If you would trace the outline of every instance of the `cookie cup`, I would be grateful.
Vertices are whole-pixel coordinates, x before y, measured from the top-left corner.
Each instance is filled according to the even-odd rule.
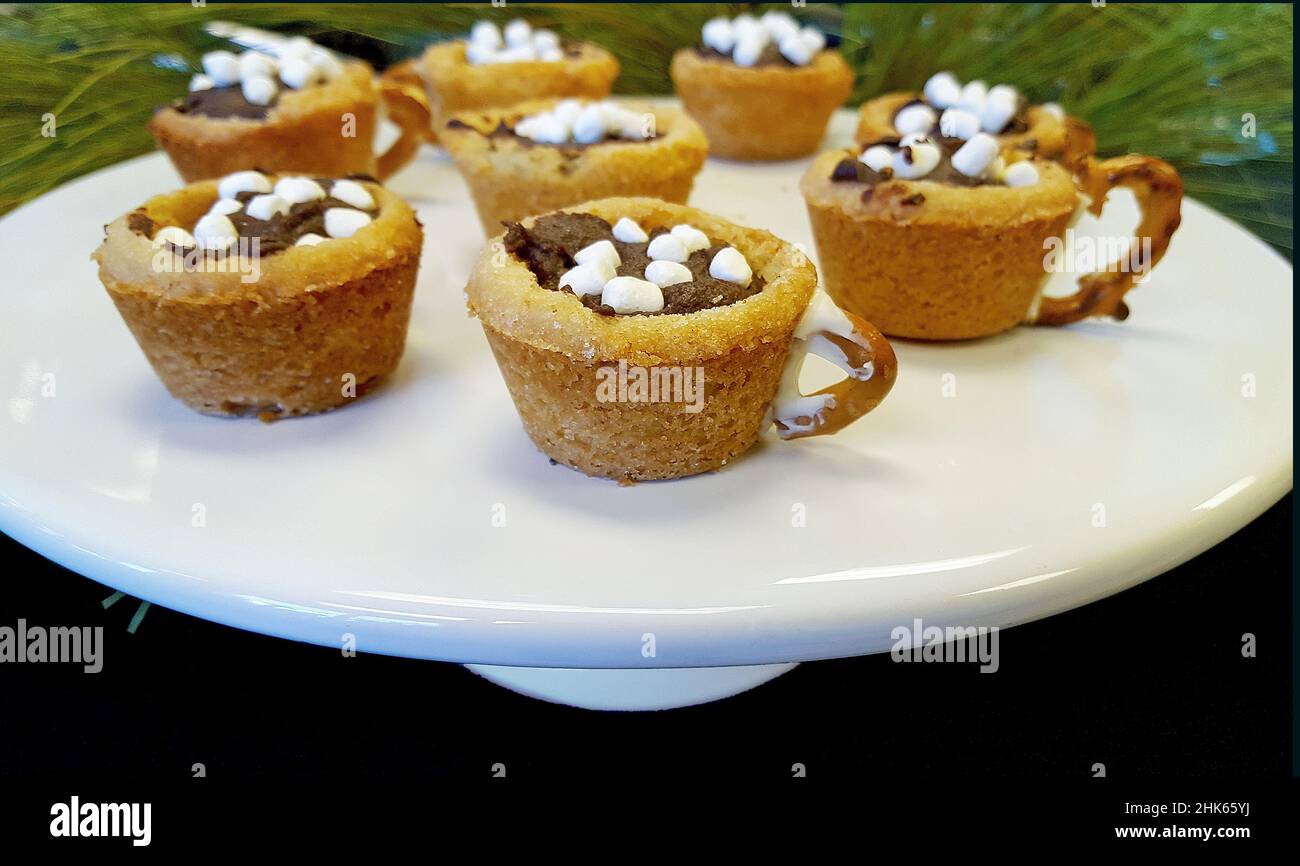
[[[526,102],[506,109],[458,113],[451,117],[472,128],[444,127],[440,137],[468,186],[486,234],[492,236],[502,231],[502,223],[595,199],[622,196],[645,196],[685,204],[708,152],[707,140],[697,124],[682,112],[671,108],[624,104],[629,109],[653,115],[657,137],[647,141],[607,141],[584,147],[538,144],[513,137],[486,136],[503,121],[513,126],[520,118],[554,107],[557,99]]]
[[[715,156],[744,161],[769,161],[793,159],[811,154],[821,142],[831,113],[850,95],[854,74],[838,52],[824,49],[805,67],[770,66],[742,67],[724,59],[701,56],[697,49],[685,48],[675,54],[669,67],[675,90],[689,114],[699,123],[707,137],[710,151]]]
[[[763,291],[734,304],[693,313],[650,316],[603,316],[587,308],[573,294],[543,289],[523,262],[486,249],[471,276],[466,292],[469,311],[479,318],[527,434],[548,457],[590,475],[626,481],[675,478],[718,469],[750,448],[772,419],[769,408],[781,382],[796,330],[817,285],[816,269],[799,250],[767,232],[741,227],[693,208],[644,198],[615,198],[581,204],[566,211],[595,214],[612,223],[627,215],[649,230],[688,222],[717,241],[734,245],[766,281]],[[894,357],[878,333],[861,322],[860,346],[847,346],[847,354],[861,370],[875,362],[875,379],[832,386],[841,400],[839,413],[817,432],[832,432],[877,405],[894,379]],[[696,408],[689,402],[643,402],[609,399],[609,381],[618,366],[647,369],[650,375],[689,370],[703,385],[703,397]]]
[[[428,128],[427,106],[422,92],[394,80],[376,79],[369,64],[355,61],[346,63],[342,74],[329,82],[297,90],[284,89],[265,119],[219,118],[183,113],[168,105],[156,112],[147,127],[185,182],[218,177],[241,170],[302,173],[334,177],[365,173],[384,178],[413,157]],[[403,133],[385,154],[377,155],[372,151],[378,107],[382,100]]]
[[[202,263],[190,270],[175,267],[175,258],[129,226],[141,213],[156,225],[192,225],[217,199],[216,181],[206,181],[155,198],[106,226],[104,243],[93,253],[102,283],[159,378],[173,396],[200,413],[229,416],[256,415],[265,420],[324,411],[338,407],[365,393],[395,368],[402,355],[422,242],[422,230],[407,203],[377,184],[365,183],[380,208],[371,223],[349,238],[332,239],[315,246],[294,247],[255,260],[242,256]]]
[[[502,107],[529,100],[570,97],[600,99],[608,95],[619,70],[618,61],[609,51],[590,43],[581,43],[575,56],[552,62],[536,61],[474,65],[467,61],[465,40],[456,40],[429,45],[420,59],[421,72],[425,85],[435,133],[440,137],[446,121],[453,113],[466,110]]]

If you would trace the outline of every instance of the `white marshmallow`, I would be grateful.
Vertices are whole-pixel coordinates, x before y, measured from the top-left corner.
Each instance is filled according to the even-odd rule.
[[[272,193],[255,196],[249,201],[245,211],[249,216],[259,220],[269,220],[276,215],[287,215],[291,207],[290,203],[281,197]]]
[[[266,176],[256,171],[240,171],[225,176],[218,182],[218,192],[221,199],[234,199],[239,192],[245,192],[268,193],[272,191],[271,182]]]
[[[804,66],[810,63],[816,52],[802,37],[797,31],[782,38],[778,44],[779,50],[783,57],[791,63],[797,66]]]
[[[892,164],[894,153],[892,149],[884,145],[875,145],[866,149],[859,157],[860,161],[876,172],[880,172],[884,168]]]
[[[490,21],[480,20],[471,27],[469,37],[470,43],[481,45],[493,50],[500,48],[503,43],[502,35],[496,24]]]
[[[224,215],[228,215],[243,210],[243,203],[233,198],[220,198],[209,208],[209,213]]]
[[[656,119],[653,114],[633,111],[610,103],[605,110],[605,121],[609,132],[621,138],[631,140],[646,140],[654,133]]]
[[[968,140],[980,131],[981,121],[979,117],[967,110],[956,108],[949,108],[944,111],[939,120],[941,134],[946,137]]]
[[[1059,104],[1052,102],[1041,104],[1041,108],[1058,120],[1064,120],[1065,116],[1065,112]]]
[[[249,50],[242,53],[238,58],[241,80],[245,80],[255,77],[275,77],[277,69],[277,64],[275,59],[269,55],[253,50]]]
[[[560,40],[557,34],[549,30],[538,30],[533,32],[531,39],[531,43],[533,48],[539,55],[548,50],[553,49],[558,49],[560,46]]]
[[[646,250],[646,254],[653,260],[658,260],[682,263],[689,258],[684,240],[670,233],[659,235],[651,240]]]
[[[274,192],[292,204],[297,204],[325,198],[325,191],[319,184],[307,177],[294,176],[280,178],[275,185]]]
[[[342,74],[344,70],[343,64],[333,53],[317,46],[309,53],[309,60],[325,80],[332,80]]]
[[[935,74],[925,83],[923,91],[928,102],[937,109],[944,109],[955,105],[959,102],[961,95],[961,85],[951,72],[944,71]]]
[[[582,101],[577,99],[570,98],[559,101],[551,111],[558,118],[567,126],[571,127],[578,115],[582,112],[584,107]]]
[[[565,56],[563,50],[558,47],[548,47],[538,53],[536,59],[543,62],[559,62],[563,60]]]
[[[508,47],[515,48],[526,46],[531,46],[532,27],[525,19],[514,19],[508,23],[504,30],[505,43]]]
[[[280,59],[284,59],[291,56],[306,56],[316,47],[315,43],[310,39],[304,36],[294,36],[284,41],[279,47],[277,53]]]
[[[238,234],[232,222],[227,216],[218,214],[207,214],[199,219],[195,226],[193,234],[195,241],[200,248],[208,250],[226,250],[238,240]]]
[[[264,76],[257,76],[242,80],[241,90],[245,100],[254,105],[265,106],[272,102],[278,92],[278,87],[272,79]]]
[[[707,249],[710,245],[710,240],[704,232],[688,224],[679,224],[671,229],[670,234],[680,239],[685,246],[688,255],[697,251]]]
[[[613,278],[605,284],[601,297],[602,303],[611,307],[618,313],[657,312],[664,308],[664,300],[661,288],[652,282],[634,277],[623,276]]]
[[[314,246],[325,241],[326,237],[313,233],[307,233],[299,238],[296,242],[294,246]]]
[[[1022,161],[1013,164],[1005,169],[1001,176],[1002,182],[1009,187],[1018,187],[1029,186],[1039,183],[1039,173],[1033,164],[1027,161]]]
[[[343,238],[350,237],[373,221],[369,215],[361,211],[349,208],[330,208],[325,211],[324,219],[326,234],[332,238]]]
[[[203,69],[207,76],[218,86],[226,86],[235,84],[240,81],[240,68],[238,58],[232,52],[221,50],[207,53],[203,55],[202,60]]]
[[[915,133],[927,133],[931,131],[937,118],[936,112],[929,106],[922,104],[913,104],[904,108],[896,114],[893,120],[893,124],[900,136]]]
[[[331,185],[330,196],[352,206],[362,210],[372,210],[375,206],[374,199],[366,188],[356,181],[344,179],[336,181]]]
[[[195,239],[189,232],[178,226],[166,226],[158,231],[153,238],[154,247],[160,247],[166,242],[178,247],[192,247],[196,245]]]
[[[285,59],[281,64],[279,71],[280,80],[287,86],[294,89],[301,89],[317,82],[320,77],[320,71],[304,56],[292,56]]]
[[[733,19],[732,24],[735,35],[738,41],[745,34],[760,33],[766,34],[766,28],[761,24],[759,20],[749,13],[743,13]]]
[[[893,154],[891,162],[894,177],[902,179],[917,179],[925,177],[937,167],[941,157],[941,152],[938,146],[927,138],[919,134],[913,134],[904,137],[900,143],[900,149]]]
[[[614,226],[612,232],[616,239],[625,243],[646,243],[649,239],[648,235],[637,222],[627,217],[621,217]]]
[[[530,42],[523,45],[508,47],[496,53],[489,62],[496,63],[511,63],[530,62],[536,60],[536,54],[533,50]]]
[[[746,33],[738,37],[733,54],[733,60],[738,66],[749,67],[756,65],[768,43],[769,37],[765,30],[757,29]]]
[[[773,10],[764,13],[760,18],[760,22],[770,35],[773,41],[779,43],[788,37],[797,35],[799,31],[799,24],[790,14],[780,11]]]
[[[645,269],[645,278],[661,288],[673,285],[692,281],[694,277],[690,269],[680,263],[659,260],[651,262]]]
[[[212,78],[205,74],[200,73],[194,75],[191,79],[189,86],[191,92],[202,90],[211,89],[214,85]]]
[[[809,26],[804,26],[800,32],[800,36],[808,46],[812,54],[815,55],[824,49],[826,45],[826,37],[820,30],[815,27]]]
[[[752,279],[752,271],[745,257],[733,247],[725,247],[716,254],[710,263],[709,272],[714,278],[744,286],[748,286]]]
[[[601,240],[587,246],[575,253],[574,259],[577,264],[586,264],[590,262],[604,261],[612,268],[617,268],[621,263],[621,258],[613,244],[608,240]]]
[[[569,140],[570,129],[561,118],[552,113],[547,112],[536,116],[534,124],[527,129],[531,134],[527,136],[536,142],[550,144],[562,144]]]
[[[712,18],[705,23],[702,29],[702,44],[722,54],[730,54],[734,48],[736,41],[736,33],[731,21],[724,17]]]
[[[1002,131],[1015,114],[1018,106],[1018,97],[1014,89],[1003,85],[992,88],[989,93],[980,116],[981,125],[984,131],[996,134]]]
[[[987,85],[981,80],[975,80],[968,83],[962,87],[958,107],[964,108],[978,115],[982,110],[987,97]]]
[[[585,144],[589,144],[604,140],[606,133],[606,126],[605,113],[600,104],[592,104],[581,110],[573,122],[572,134],[575,141]]]
[[[975,177],[981,176],[998,155],[999,149],[996,139],[986,133],[981,132],[974,136],[952,155],[951,161],[954,168],[966,176]]]
[[[608,281],[614,278],[615,272],[604,259],[579,265],[568,271],[561,278],[558,285],[562,288],[568,287],[579,297],[600,294]]]
[[[469,63],[473,65],[482,65],[495,62],[500,49],[489,44],[474,42],[470,42],[466,48],[466,58]]]

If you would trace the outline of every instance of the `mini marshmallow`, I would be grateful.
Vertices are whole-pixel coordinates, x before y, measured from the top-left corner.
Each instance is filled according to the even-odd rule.
[[[579,114],[583,111],[584,107],[582,101],[577,99],[570,98],[562,100],[556,104],[551,113],[561,120],[566,126],[571,127]]]
[[[356,181],[344,179],[336,181],[331,185],[330,196],[352,206],[362,210],[372,210],[375,206],[374,199],[366,188]]]
[[[276,73],[277,63],[271,56],[254,50],[250,50],[242,53],[238,58],[241,80],[256,77],[274,77]]]
[[[606,283],[615,277],[615,270],[605,260],[596,260],[576,267],[566,272],[560,279],[559,284],[560,288],[569,287],[579,298],[591,295],[597,295],[601,293]]]
[[[531,44],[533,48],[539,55],[550,49],[558,49],[560,46],[560,40],[557,34],[549,30],[539,30],[533,32],[531,39]]]
[[[637,222],[627,217],[621,217],[611,231],[617,240],[627,243],[646,243],[649,238],[647,234]]]
[[[995,133],[1000,133],[1016,113],[1018,106],[1018,96],[1015,90],[1005,85],[999,85],[990,90],[979,119],[984,132]]]
[[[304,56],[292,56],[285,59],[281,64],[279,71],[279,78],[287,86],[294,89],[301,89],[317,82],[321,76],[319,70]]]
[[[278,49],[278,56],[282,59],[292,56],[306,56],[316,47],[315,43],[310,39],[304,36],[294,36],[281,43]]]
[[[325,191],[319,184],[307,177],[284,177],[277,181],[274,188],[274,192],[292,204],[297,204],[325,198]]]
[[[166,226],[158,231],[155,235],[153,241],[155,247],[160,247],[165,243],[170,243],[174,246],[181,247],[192,247],[196,245],[194,237],[186,230],[177,226]]]
[[[744,286],[748,286],[752,279],[752,271],[745,257],[733,247],[725,247],[716,254],[710,263],[709,272],[714,278]]]
[[[530,62],[536,60],[536,54],[529,43],[522,45],[505,48],[494,55],[489,62],[496,63],[509,63]]]
[[[190,79],[189,89],[191,92],[210,89],[215,85],[212,78],[205,74],[200,73],[195,75]]]
[[[859,160],[874,171],[879,172],[892,163],[894,151],[884,145],[875,145],[868,148],[860,155]]]
[[[681,263],[685,262],[689,257],[684,240],[669,233],[659,235],[652,239],[646,249],[646,254],[653,260],[667,261]]]
[[[601,298],[602,303],[611,307],[618,313],[658,312],[664,308],[664,300],[661,288],[652,282],[634,277],[623,276],[613,278],[605,284]]]
[[[939,120],[941,134],[946,137],[968,140],[978,133],[981,128],[981,118],[969,111],[958,108],[949,108],[944,111]]]
[[[218,182],[218,192],[221,199],[234,199],[239,192],[270,193],[272,189],[270,180],[264,175],[259,172],[250,170],[237,172],[225,176]]]
[[[738,41],[745,34],[762,33],[766,37],[766,28],[764,28],[757,18],[750,14],[746,13],[742,13],[732,20],[732,24],[735,35]]]
[[[277,215],[287,215],[291,207],[290,203],[283,198],[272,193],[255,196],[247,204],[245,211],[249,216],[259,220],[268,220]]]
[[[608,102],[605,109],[605,121],[609,132],[621,138],[631,140],[647,140],[654,131],[655,119],[653,114],[642,113],[623,108]]]
[[[899,150],[893,154],[891,161],[894,177],[902,179],[917,179],[925,177],[938,166],[941,156],[940,148],[927,138],[917,133],[903,137]]]
[[[778,44],[779,50],[783,57],[791,63],[798,66],[804,66],[810,63],[816,52],[802,37],[797,31],[782,38]]]
[[[573,122],[572,133],[574,141],[585,144],[589,144],[604,140],[606,133],[606,123],[604,109],[598,104],[592,104],[581,110]]]
[[[765,30],[758,30],[750,31],[738,37],[736,46],[733,53],[733,60],[735,64],[744,67],[751,67],[756,65],[768,43],[769,37]]]
[[[559,62],[563,60],[565,56],[563,50],[558,47],[549,47],[539,52],[536,59],[543,62]]]
[[[325,211],[324,220],[327,235],[332,238],[349,238],[372,221],[369,215],[361,211],[349,208],[330,208]]]
[[[531,40],[532,30],[531,25],[524,19],[514,19],[508,23],[504,30],[504,37],[506,45],[511,48],[527,46],[531,47]]]
[[[317,47],[312,50],[309,56],[309,60],[325,80],[331,80],[342,74],[344,70],[343,65],[334,54],[325,49]]]
[[[1065,116],[1065,112],[1059,104],[1052,102],[1041,104],[1041,108],[1056,119],[1059,120],[1064,120]]]
[[[243,203],[236,199],[232,198],[220,198],[209,208],[209,213],[223,215],[227,215],[243,210]]]
[[[238,240],[238,234],[232,222],[227,216],[218,214],[207,214],[199,219],[195,226],[193,234],[195,241],[200,248],[208,250],[226,250]]]
[[[956,170],[969,177],[977,177],[983,174],[997,156],[999,152],[997,141],[990,135],[982,132],[974,136],[952,155],[951,162]]]
[[[621,263],[621,258],[613,244],[608,240],[601,240],[585,247],[574,254],[574,259],[577,264],[585,264],[595,261],[604,261],[612,268],[617,268]]]
[[[773,41],[779,43],[788,37],[795,36],[799,33],[799,24],[790,14],[780,11],[773,10],[764,13],[760,18],[760,22],[770,35]]]
[[[238,58],[232,52],[222,50],[210,52],[203,55],[202,62],[204,71],[217,86],[226,86],[235,84],[240,81],[240,68]]]
[[[976,80],[967,83],[961,90],[958,106],[979,114],[982,110],[987,97],[987,85],[981,80]]]
[[[278,88],[273,80],[264,76],[257,76],[242,80],[241,90],[245,100],[254,105],[265,106],[271,104],[278,92]]]
[[[570,131],[568,126],[557,116],[551,113],[543,113],[534,117],[534,123],[526,128],[526,136],[532,140],[540,143],[555,144],[561,144],[568,141]]]
[[[498,54],[499,49],[487,44],[475,42],[470,42],[466,48],[466,58],[469,63],[473,65],[482,65],[495,62]]]
[[[961,85],[951,72],[944,71],[935,74],[926,83],[923,90],[928,102],[936,108],[943,109],[956,105],[961,99]]]
[[[899,111],[893,119],[893,125],[900,135],[907,135],[913,133],[928,133],[933,127],[937,118],[935,111],[927,105],[921,104],[911,104]]]
[[[707,235],[698,229],[688,224],[680,224],[671,229],[670,234],[680,239],[685,246],[688,255],[697,251],[707,249],[710,245],[710,241]]]
[[[1009,187],[1018,187],[1029,186],[1039,183],[1039,173],[1033,164],[1027,161],[1022,161],[1013,164],[1005,169],[1001,176],[1002,182]]]
[[[812,54],[815,55],[824,49],[826,45],[826,39],[824,34],[817,28],[810,26],[804,26],[800,32],[800,37],[808,46]]]
[[[325,241],[326,237],[313,233],[307,233],[299,238],[296,242],[294,246],[314,246]]]
[[[730,54],[735,47],[736,39],[736,33],[731,21],[724,17],[712,18],[705,23],[702,29],[702,44],[722,54]]]
[[[479,20],[470,28],[469,39],[471,43],[485,46],[493,50],[500,48],[503,43],[502,35],[496,24],[490,21]]]
[[[661,288],[673,285],[692,281],[694,277],[690,269],[680,263],[660,260],[651,262],[645,269],[645,278]]]

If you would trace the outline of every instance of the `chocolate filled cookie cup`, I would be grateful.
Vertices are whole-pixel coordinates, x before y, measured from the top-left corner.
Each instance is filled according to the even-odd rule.
[[[718,469],[750,448],[768,424],[775,422],[782,439],[834,432],[873,409],[887,394],[897,373],[893,351],[874,327],[841,311],[816,289],[816,269],[798,249],[764,231],[741,227],[693,208],[644,198],[613,198],[523,220],[481,255],[466,289],[469,310],[479,318],[529,438],[549,457],[589,475],[624,480],[668,479]],[[846,371],[845,379],[810,396],[799,393],[798,373],[809,350],[829,359]]]
[[[238,170],[291,171],[331,176],[363,173],[385,178],[411,159],[427,136],[429,114],[423,91],[397,78],[376,78],[369,64],[358,61],[343,62],[306,40],[288,40],[278,56],[251,50],[239,55],[217,50],[204,56],[204,73],[194,76],[188,97],[158,110],[147,127],[185,181],[219,177]],[[386,112],[401,129],[401,136],[381,155],[372,150],[380,111]]]
[[[1181,183],[1172,167],[1151,157],[1129,156],[1104,161],[1084,160],[1077,181],[1063,165],[1042,159],[1005,163],[991,136],[976,139],[941,157],[942,147],[916,133],[897,146],[875,145],[859,156],[852,151],[831,151],[818,156],[801,180],[826,290],[842,307],[872,320],[889,336],[937,340],[959,340],[992,335],[1024,323],[1062,325],[1093,316],[1128,317],[1124,295],[1161,259],[1179,222]],[[1142,215],[1128,262],[1100,263],[1105,269],[1080,276],[1078,291],[1068,297],[1043,296],[1052,250],[1060,247],[1083,204],[1075,183],[1091,198],[1090,211],[1099,215],[1111,188],[1124,185],[1135,193]],[[986,168],[965,175],[954,165],[971,166],[962,156],[967,146],[991,156]]]
[[[707,155],[707,143],[698,126],[686,114],[670,108],[574,99],[527,102],[505,109],[453,114],[440,137],[468,186],[486,234],[497,235],[506,222],[595,199],[620,196],[645,196],[685,204]]]
[[[105,227],[105,240],[93,255],[106,290],[161,381],[175,398],[202,413],[229,416],[255,415],[265,420],[324,411],[349,403],[369,390],[395,368],[403,352],[423,233],[408,204],[370,180],[271,176],[241,171],[218,181],[200,182],[154,198]]]

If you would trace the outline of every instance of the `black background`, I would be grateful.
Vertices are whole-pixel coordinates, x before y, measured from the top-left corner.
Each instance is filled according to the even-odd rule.
[[[755,690],[715,704],[656,713],[599,713],[553,705],[515,695],[451,664],[359,655],[246,633],[152,606],[134,635],[125,630],[138,605],[131,597],[103,608],[111,589],[71,573],[0,535],[6,577],[0,624],[105,626],[104,670],[89,676],[74,665],[4,665],[0,672],[6,710],[0,733],[0,772],[11,799],[27,779],[50,791],[112,791],[126,783],[149,790],[291,779],[330,786],[361,780],[413,779],[445,789],[492,778],[492,764],[505,763],[507,778],[554,784],[597,780],[614,783],[789,780],[794,762],[805,764],[807,778],[904,787],[920,779],[1071,783],[1074,798],[1096,791],[1102,800],[1135,784],[1190,785],[1212,797],[1226,798],[1244,782],[1294,793],[1291,765],[1292,500],[1290,494],[1253,523],[1212,550],[1161,577],[1087,607],[1001,632],[999,672],[982,676],[975,665],[893,663],[887,655],[806,664]],[[50,800],[34,794],[32,821],[44,833]],[[1257,636],[1258,657],[1242,657],[1242,635]],[[206,782],[191,778],[194,763],[205,764]],[[1097,762],[1106,765],[1106,779],[1092,778]]]

